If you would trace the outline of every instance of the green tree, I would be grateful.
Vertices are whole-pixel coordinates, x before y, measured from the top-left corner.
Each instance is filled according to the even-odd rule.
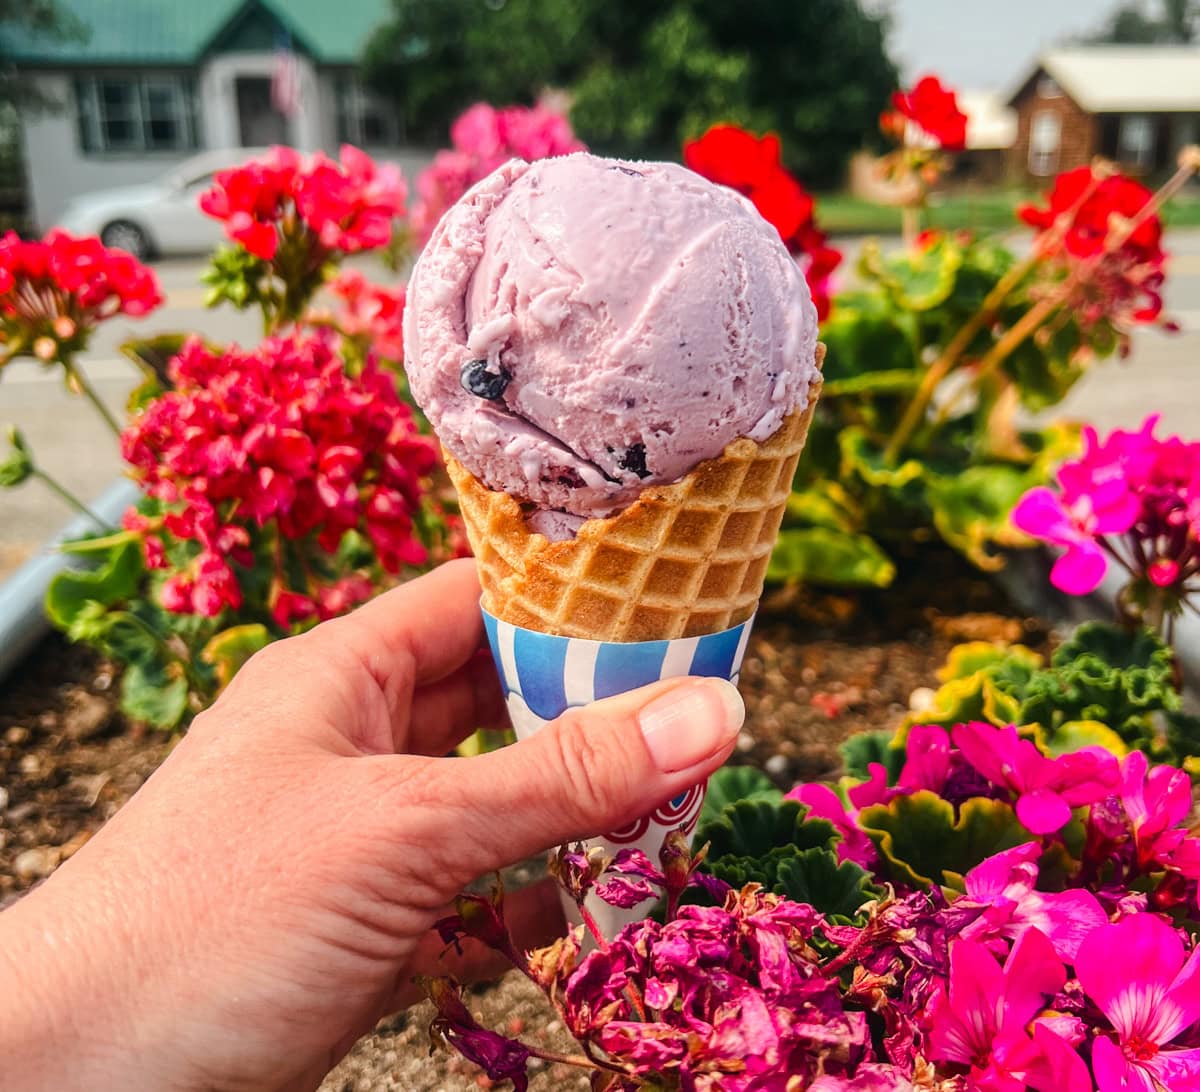
[[[1119,6],[1103,27],[1091,40],[1100,43],[1135,44],[1191,44],[1196,40],[1200,14],[1200,4],[1195,0],[1162,0],[1151,9],[1146,3],[1135,0]]]
[[[82,24],[55,0],[0,0],[0,116],[8,115],[15,106],[50,106],[28,80],[18,77],[7,55],[6,40],[9,33],[30,34],[55,38],[86,37],[86,31]]]
[[[369,81],[402,104],[412,138],[441,143],[454,115],[473,101],[530,102],[547,86],[566,86],[573,94],[572,120],[581,137],[602,151],[651,156],[678,155],[680,143],[722,119],[781,134],[788,163],[809,185],[836,182],[849,155],[875,134],[878,115],[896,84],[896,70],[886,52],[886,20],[865,13],[857,0],[807,0],[785,4],[775,0],[681,0],[653,5],[637,0],[394,0],[395,18],[370,42],[364,67]]]

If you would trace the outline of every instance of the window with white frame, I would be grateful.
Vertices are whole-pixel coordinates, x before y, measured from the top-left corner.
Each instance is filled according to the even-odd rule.
[[[151,75],[139,76],[98,75],[75,79],[75,95],[80,146],[86,152],[144,152],[190,150],[199,145],[194,83],[183,77]]]
[[[1057,172],[1061,139],[1061,117],[1053,111],[1040,111],[1032,116],[1029,145],[1029,168],[1031,173],[1038,176],[1047,176]]]
[[[1119,134],[1119,158],[1127,164],[1138,167],[1148,167],[1152,164],[1155,140],[1153,121],[1148,115],[1130,114],[1122,117]]]
[[[394,146],[400,143],[400,124],[394,109],[390,109],[384,100],[368,91],[358,79],[344,75],[336,80],[337,133],[339,141],[365,147],[381,147]]]

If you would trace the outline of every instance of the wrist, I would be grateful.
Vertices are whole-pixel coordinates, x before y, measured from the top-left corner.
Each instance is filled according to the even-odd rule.
[[[166,1088],[174,1085],[155,1063],[146,1026],[135,1019],[134,1008],[143,1000],[138,988],[144,977],[133,964],[140,946],[131,940],[109,893],[72,882],[74,877],[56,876],[0,915],[0,1054],[6,1092],[143,1087]]]

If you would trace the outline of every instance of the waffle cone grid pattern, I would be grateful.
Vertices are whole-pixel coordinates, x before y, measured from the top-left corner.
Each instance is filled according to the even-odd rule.
[[[733,441],[718,458],[704,462],[677,483],[645,489],[638,501],[614,517],[586,520],[572,541],[552,542],[528,529],[520,502],[507,494],[491,491],[447,454],[447,462],[482,582],[484,607],[498,618],[524,628],[555,635],[618,642],[672,639],[718,632],[742,622],[754,613],[820,390],[819,378],[810,389],[808,406],[787,417],[776,433],[761,444],[746,438]]]

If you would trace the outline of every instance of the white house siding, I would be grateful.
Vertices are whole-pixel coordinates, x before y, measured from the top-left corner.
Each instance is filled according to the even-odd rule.
[[[83,193],[149,181],[163,174],[194,152],[85,154],[81,149],[78,136],[71,76],[63,74],[38,74],[25,77],[53,101],[61,104],[61,109],[28,115],[23,120],[23,140],[31,215],[37,228],[43,231],[52,226],[70,201]]]

